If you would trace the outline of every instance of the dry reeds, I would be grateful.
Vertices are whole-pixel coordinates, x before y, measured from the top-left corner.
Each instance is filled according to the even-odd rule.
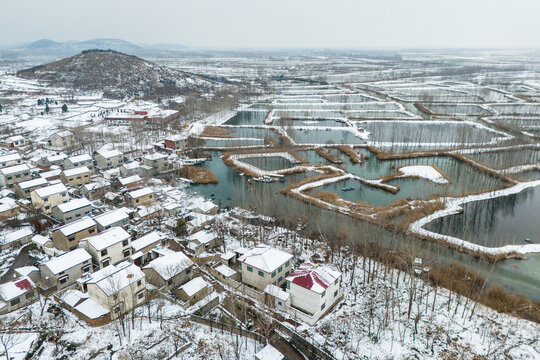
[[[188,179],[200,184],[207,184],[212,183],[217,184],[218,180],[215,176],[212,171],[202,167],[185,165],[179,170],[180,176]]]

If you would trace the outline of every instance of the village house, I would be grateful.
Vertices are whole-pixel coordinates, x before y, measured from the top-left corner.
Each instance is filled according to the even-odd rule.
[[[63,164],[65,160],[68,156],[66,154],[62,153],[57,153],[59,154],[50,155],[46,157],[42,160],[42,165],[46,167],[57,166],[59,166]]]
[[[33,235],[32,227],[26,226],[17,230],[6,233],[0,236],[0,250],[4,250],[10,248],[19,248],[23,245],[29,243]]]
[[[23,160],[19,153],[17,152],[10,152],[10,153],[2,155],[0,155],[0,168],[2,168],[21,164]]]
[[[2,197],[4,198],[0,198],[0,219],[4,219],[16,216],[18,214],[19,210],[19,206],[14,199],[13,199],[9,197]]]
[[[85,196],[90,200],[94,200],[102,198],[105,194],[111,190],[111,184],[109,181],[102,178],[97,178],[99,179],[94,179],[94,181],[90,183],[83,185],[80,189],[81,194]]]
[[[15,135],[7,138],[4,142],[7,146],[14,147],[21,147],[26,145],[29,144],[28,140],[24,137],[21,135]]]
[[[177,136],[172,136],[168,138],[165,138],[164,141],[165,149],[167,152],[171,152],[179,154],[186,148],[187,142],[186,138],[185,137]]]
[[[228,266],[223,264],[219,264],[215,269],[218,274],[218,278],[219,277],[223,280],[230,280],[241,281],[241,274],[236,271]]]
[[[143,164],[145,165],[153,168],[153,174],[159,174],[163,172],[168,169],[169,164],[168,161],[168,156],[164,154],[157,152],[156,153],[148,154],[143,156]]]
[[[291,296],[291,306],[304,312],[311,315],[315,315],[319,313],[323,314],[331,308],[342,297],[342,274],[338,271],[336,271],[325,265],[317,265],[307,262],[305,262],[297,269],[286,278],[286,290]]]
[[[39,267],[41,274],[40,286],[46,291],[49,290],[58,291],[75,283],[77,279],[93,271],[91,257],[85,249],[76,249],[53,258],[40,265]]]
[[[202,214],[195,212],[191,212],[186,216],[187,224],[187,230],[188,234],[192,234],[205,228],[211,224],[216,216]]]
[[[83,289],[87,291],[90,299],[110,310],[111,316],[113,320],[119,317],[119,316],[144,303],[146,299],[146,282],[144,273],[135,265],[128,262],[123,262],[117,265],[111,265],[92,274],[82,282]]]
[[[104,268],[111,264],[116,264],[130,257],[131,253],[131,243],[130,236],[122,227],[114,227],[99,234],[85,238],[79,241],[79,247],[86,249],[91,256],[96,267]]]
[[[8,188],[13,188],[18,182],[22,182],[28,180],[32,178],[30,167],[26,164],[21,164],[2,168],[0,170],[0,186]]]
[[[214,232],[202,230],[191,235],[187,238],[188,242],[187,248],[192,251],[195,256],[197,256],[209,249],[213,248],[222,244],[221,239]]]
[[[54,245],[58,250],[69,251],[77,248],[80,240],[96,234],[98,230],[96,222],[92,218],[86,217],[82,219],[54,229],[51,233],[51,237]]]
[[[155,231],[152,231],[137,239],[131,242],[132,252],[132,259],[134,259],[136,264],[140,265],[142,264],[146,264],[151,258],[150,250],[157,246],[162,245],[162,241],[164,237],[159,233]]]
[[[46,237],[39,234],[35,234],[31,239],[31,242],[35,245],[36,249],[37,249],[41,251],[50,256],[54,255],[55,251],[53,242],[50,237]]]
[[[131,161],[133,162],[126,163],[121,166],[119,168],[121,176],[126,177],[127,177],[140,174],[140,170],[141,164],[137,161]]]
[[[73,134],[69,131],[64,131],[53,134],[49,137],[48,144],[50,149],[57,150],[61,150],[68,149],[72,148],[75,144],[75,138]]]
[[[69,198],[67,188],[63,184],[59,183],[59,184],[50,185],[48,186],[33,190],[31,193],[31,198],[33,206],[43,209],[41,210],[46,214],[51,214],[54,207],[60,204],[68,202]]]
[[[65,170],[60,174],[60,178],[63,183],[67,186],[69,186],[77,188],[82,186],[82,185],[90,183],[90,170],[85,166]]]
[[[94,157],[97,166],[101,169],[106,169],[118,167],[124,163],[124,157],[122,153],[118,150],[97,150]]]
[[[24,307],[32,303],[37,300],[39,296],[34,283],[29,277],[21,277],[21,278],[12,280],[6,283],[0,285],[0,315],[8,313]]]
[[[66,224],[80,219],[91,214],[92,208],[91,203],[85,198],[80,198],[71,200],[63,204],[60,204],[53,208],[52,213],[53,217],[62,222],[66,223]]]
[[[63,166],[64,164],[64,169],[72,169],[74,168],[86,166],[92,174],[94,171],[94,162],[92,157],[88,154],[80,154],[82,155],[73,156],[66,159],[64,161]]]
[[[216,206],[212,201],[205,200],[203,197],[198,197],[188,206],[188,210],[198,213],[206,215],[213,215],[217,214],[218,208],[217,204]]]
[[[194,263],[182,252],[172,252],[155,259],[142,268],[145,274],[148,282],[158,288],[174,289],[190,280],[191,276],[192,276]]]
[[[290,294],[284,291],[280,287],[270,284],[265,287],[264,292],[264,302],[268,307],[274,308],[278,310],[285,311],[287,306],[291,306],[291,298]]]
[[[129,216],[125,208],[118,208],[102,214],[98,215],[93,218],[97,225],[99,231],[103,231],[109,229],[113,227],[123,227],[129,224]]]
[[[237,263],[242,275],[242,282],[253,287],[263,291],[268,284],[272,284],[279,286],[285,282],[285,278],[291,273],[293,255],[287,253],[280,250],[263,245],[259,245],[246,253],[239,258]]]
[[[62,171],[61,169],[55,169],[49,171],[43,172],[39,174],[41,178],[45,179],[50,182],[55,181],[53,180],[58,180],[60,179],[60,175]]]
[[[199,276],[194,278],[183,285],[176,291],[176,295],[179,299],[192,305],[198,302],[204,298],[212,292],[212,288],[209,283]]]
[[[144,187],[144,188],[128,192],[126,195],[126,199],[131,207],[135,207],[143,205],[149,205],[155,201],[155,195],[152,189],[148,187]]]
[[[42,177],[34,179],[20,182],[15,185],[15,191],[18,197],[24,199],[31,199],[31,192],[36,189],[48,185],[48,181]]]
[[[142,187],[143,183],[142,180],[139,175],[133,175],[126,177],[117,179],[117,186],[120,190],[122,188],[129,189],[134,189]]]

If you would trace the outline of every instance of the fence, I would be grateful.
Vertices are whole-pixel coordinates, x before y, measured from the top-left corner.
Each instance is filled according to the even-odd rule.
[[[230,325],[194,315],[191,315],[189,319],[194,322],[208,326],[217,329],[241,336],[250,338],[264,345],[268,344],[267,343],[267,339],[263,336],[255,332],[244,329],[240,327]]]

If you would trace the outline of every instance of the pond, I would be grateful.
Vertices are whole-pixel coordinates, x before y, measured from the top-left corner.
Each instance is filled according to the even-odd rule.
[[[296,165],[290,162],[289,160],[279,156],[265,156],[263,157],[249,157],[240,159],[240,161],[254,166],[258,168],[263,170],[270,171],[290,168]]]

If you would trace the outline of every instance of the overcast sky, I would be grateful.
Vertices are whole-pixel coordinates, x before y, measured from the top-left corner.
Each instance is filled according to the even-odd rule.
[[[43,38],[59,41],[101,38],[118,38],[137,43],[177,43],[195,47],[240,48],[252,47],[267,48],[286,47],[315,48],[451,48],[484,47],[510,48],[523,47],[540,48],[540,0],[326,0],[168,0],[92,0],[88,1],[70,0],[0,0],[0,44],[34,41]]]

